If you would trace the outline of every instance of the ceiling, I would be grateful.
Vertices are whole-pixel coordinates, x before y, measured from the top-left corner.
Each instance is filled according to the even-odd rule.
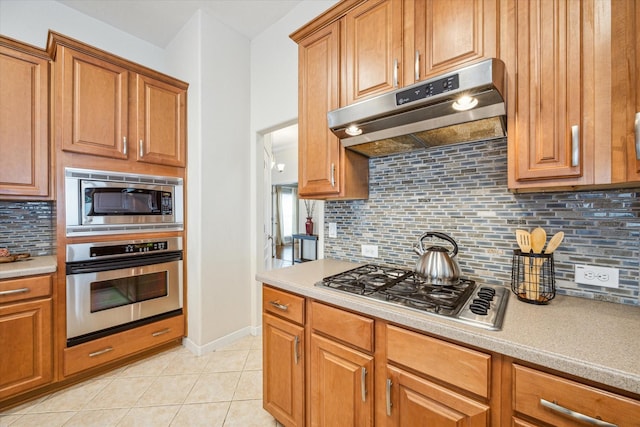
[[[134,36],[149,42],[164,49],[197,10],[201,9],[213,17],[250,39],[255,37],[284,16],[304,0],[57,0],[58,2],[119,29]]]

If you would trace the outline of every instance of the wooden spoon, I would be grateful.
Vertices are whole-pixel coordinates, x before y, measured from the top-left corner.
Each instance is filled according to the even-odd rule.
[[[517,242],[522,254],[527,254],[531,251],[530,234],[528,231],[518,229],[516,232],[516,236]],[[529,258],[525,256],[524,261],[524,271],[523,286],[519,287],[519,294],[522,289],[526,294],[529,287],[530,279],[530,269]]]
[[[544,229],[540,227],[538,227],[531,232],[531,248],[534,254],[541,254],[546,242],[546,233]],[[534,258],[533,262],[534,266],[531,279],[532,286],[529,289],[527,296],[528,299],[537,299],[539,291],[539,279],[540,267],[542,263],[540,258]]]
[[[559,246],[563,240],[564,236],[564,232],[560,231],[562,232],[557,232],[549,241],[548,245],[544,251],[545,254],[550,254],[554,252]]]

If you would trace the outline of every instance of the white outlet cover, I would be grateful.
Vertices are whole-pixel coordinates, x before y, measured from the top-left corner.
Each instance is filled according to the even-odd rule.
[[[337,236],[337,224],[332,222],[331,222],[327,225],[329,225],[329,237],[332,238],[336,238]]]
[[[378,246],[376,245],[361,245],[361,252],[362,256],[366,257],[377,258],[378,256]]]
[[[575,283],[612,288],[619,288],[619,270],[616,268],[603,267],[586,265],[575,264]]]

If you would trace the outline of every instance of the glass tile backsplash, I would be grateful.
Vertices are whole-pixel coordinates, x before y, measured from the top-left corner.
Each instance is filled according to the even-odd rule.
[[[56,220],[54,202],[14,202],[0,201],[0,247],[6,247],[13,253],[29,252],[33,256],[55,255],[55,228]]]
[[[401,265],[412,268],[419,257],[411,250],[421,234],[427,231],[441,231],[453,237],[459,246],[458,260],[464,276],[482,282],[510,286],[513,250],[518,248],[515,238],[515,229],[532,230],[539,225],[545,229],[549,238],[558,231],[565,231],[564,241],[554,254],[557,293],[639,306],[640,188],[623,190],[513,194],[507,190],[507,156],[506,139],[441,147],[407,154],[370,159],[370,196],[368,200],[352,201],[330,201],[325,203],[325,257],[354,261]],[[574,264],[584,264],[619,268],[619,289],[574,284]],[[374,259],[361,256],[361,244],[378,245],[379,258]],[[327,238],[329,222],[337,223],[337,238]],[[430,244],[451,247],[446,241],[428,240]]]

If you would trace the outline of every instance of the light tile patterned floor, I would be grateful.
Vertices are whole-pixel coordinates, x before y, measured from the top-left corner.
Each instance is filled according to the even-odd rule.
[[[160,427],[164,426],[251,427],[275,427],[277,422],[262,408],[262,350],[261,337],[246,337],[223,349],[198,357],[183,348],[176,348],[77,385],[73,387],[44,397],[0,414],[0,427],[45,426],[100,426],[139,426]]]

